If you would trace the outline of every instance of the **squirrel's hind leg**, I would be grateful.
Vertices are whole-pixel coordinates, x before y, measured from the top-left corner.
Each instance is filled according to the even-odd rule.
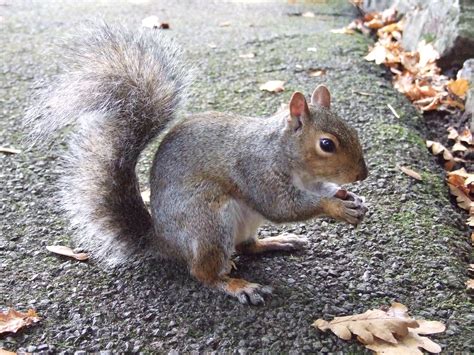
[[[264,303],[264,296],[272,293],[271,287],[261,285],[256,283],[252,283],[242,279],[228,277],[230,269],[230,259],[221,248],[215,246],[201,251],[195,257],[191,265],[191,274],[205,284],[223,291],[227,294],[236,298],[243,304],[251,304],[255,305]]]
[[[285,233],[278,236],[273,237],[269,237],[262,239],[254,239],[241,243],[236,246],[236,251],[241,254],[255,254],[274,251],[293,251],[302,249],[308,244],[308,239],[305,237],[296,236],[295,234]]]

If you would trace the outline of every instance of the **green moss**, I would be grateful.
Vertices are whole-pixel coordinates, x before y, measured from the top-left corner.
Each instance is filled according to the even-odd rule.
[[[388,124],[382,123],[377,126],[377,130],[382,133],[385,139],[397,140],[398,141],[402,140],[410,143],[415,146],[425,149],[425,141],[416,133],[410,129],[396,124]]]

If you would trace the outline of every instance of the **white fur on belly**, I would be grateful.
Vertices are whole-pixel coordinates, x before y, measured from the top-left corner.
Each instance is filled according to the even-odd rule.
[[[265,220],[260,214],[253,210],[241,201],[237,200],[231,200],[228,204],[227,209],[231,210],[233,216],[235,216],[234,241],[234,246],[248,240],[255,238],[256,233],[258,228],[262,225]]]

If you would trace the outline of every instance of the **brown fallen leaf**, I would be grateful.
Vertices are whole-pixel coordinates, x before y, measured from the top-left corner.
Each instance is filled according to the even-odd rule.
[[[437,353],[441,351],[440,346],[426,337],[422,337],[418,334],[430,334],[442,332],[445,330],[444,324],[434,321],[414,320],[408,316],[407,308],[403,305],[399,303],[393,303],[387,311],[379,310],[369,310],[362,314],[342,317],[335,317],[333,321],[328,322],[320,318],[312,324],[323,331],[330,329],[343,340],[350,340],[353,334],[357,335],[357,339],[369,349],[376,351],[379,354],[422,354],[418,348],[420,347],[431,352]]]
[[[284,81],[276,80],[272,80],[274,81],[269,81],[261,85],[260,85],[259,89],[262,91],[266,91],[276,93],[284,91]]]
[[[474,279],[470,279],[465,282],[467,289],[474,289]]]
[[[13,355],[17,354],[15,352],[11,352],[7,350],[3,349],[0,348],[0,355]]]
[[[432,153],[434,155],[438,155],[442,154],[442,156],[445,161],[445,170],[449,171],[453,169],[456,163],[452,154],[449,150],[440,143],[434,141],[428,140],[427,139],[426,144],[428,148]]]
[[[309,70],[308,71],[308,75],[311,77],[316,77],[321,76],[326,74],[326,70],[324,69],[311,69]]]
[[[330,330],[340,338],[346,340],[350,340],[353,334],[357,335],[359,341],[365,344],[370,344],[374,342],[374,337],[381,339],[388,343],[397,344],[397,340],[394,336],[394,334],[400,337],[407,336],[409,327],[417,327],[418,323],[413,319],[398,316],[390,315],[386,312],[382,310],[369,310],[364,313],[350,316],[336,317],[330,322],[320,319],[316,320],[312,325],[323,331]],[[399,307],[395,302],[391,307]]]
[[[465,127],[461,132],[459,135],[459,141],[466,143],[469,145],[473,145],[473,136],[471,131],[469,128]]]
[[[375,61],[376,64],[380,64],[384,63],[387,56],[387,50],[385,47],[380,45],[376,45],[364,58],[365,60],[370,61]]]
[[[456,201],[459,207],[469,211],[472,206],[474,206],[474,204],[468,196],[458,187],[449,183],[448,182],[448,186],[452,195],[456,196]]]
[[[22,328],[30,325],[39,321],[40,319],[34,309],[30,309],[25,313],[20,312],[10,308],[7,312],[0,312],[0,335],[6,333],[15,333]]]
[[[10,154],[17,154],[21,153],[21,151],[17,149],[4,147],[0,147],[0,151],[1,153]]]
[[[393,355],[413,355],[417,354],[421,355],[423,354],[418,348],[422,348],[432,353],[440,353],[442,349],[439,345],[428,338],[420,336],[419,334],[432,334],[442,332],[445,330],[445,326],[439,322],[434,322],[434,326],[427,325],[425,329],[421,320],[417,320],[420,326],[417,328],[410,328],[408,335],[399,340],[397,344],[391,344],[378,340],[371,344],[366,345],[367,348],[376,352],[376,354]]]
[[[452,127],[448,127],[447,132],[448,130],[448,137],[446,137],[450,140],[456,140],[459,136],[459,134],[457,130],[456,129]]]
[[[422,181],[422,179],[421,175],[417,172],[409,168],[403,166],[399,166],[399,169],[405,174],[417,180]]]
[[[66,246],[54,245],[56,246],[46,246],[46,249],[51,252],[60,255],[71,257],[77,260],[82,261],[88,260],[89,258],[88,254],[84,253],[74,253],[74,251],[70,248]]]
[[[457,143],[454,144],[452,148],[451,147],[452,152],[462,152],[467,150],[468,148],[462,144],[457,142]]]

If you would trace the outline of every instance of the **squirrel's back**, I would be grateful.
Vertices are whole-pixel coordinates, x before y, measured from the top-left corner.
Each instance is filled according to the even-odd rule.
[[[146,145],[164,129],[175,117],[189,79],[188,71],[181,61],[181,51],[159,31],[148,29],[130,29],[102,24],[81,32],[70,46],[65,67],[66,71],[38,95],[35,106],[27,112],[26,123],[30,130],[32,139],[43,142],[53,133],[69,125],[74,125],[69,142],[69,151],[65,158],[66,172],[61,180],[62,204],[76,230],[76,240],[96,258],[109,264],[114,264],[140,249],[153,232],[151,218],[141,198],[135,168],[139,155]]]

